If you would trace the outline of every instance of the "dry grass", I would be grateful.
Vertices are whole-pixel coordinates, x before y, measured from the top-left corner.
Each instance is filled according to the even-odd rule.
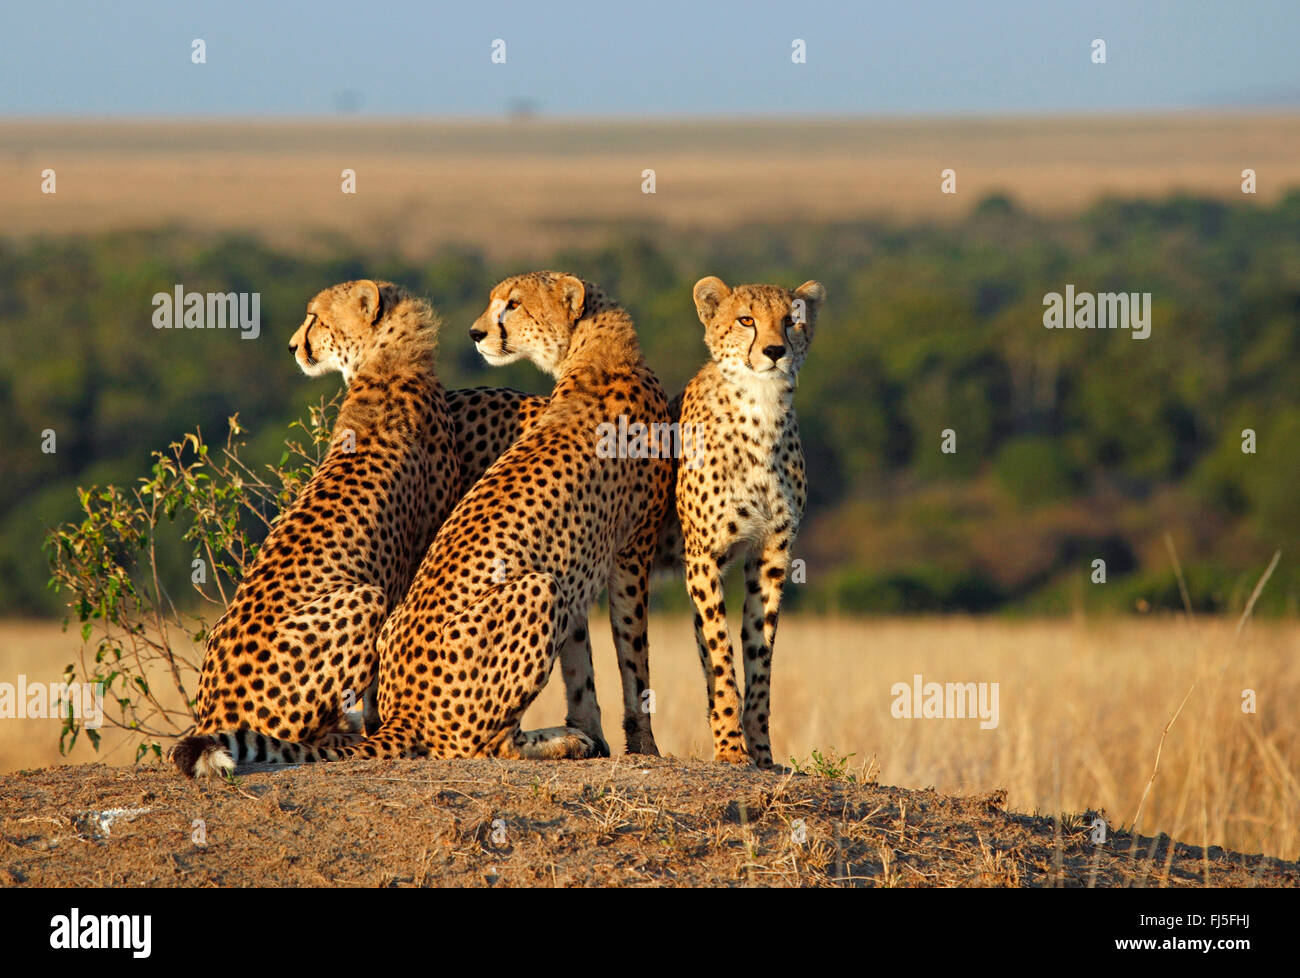
[[[1239,200],[1242,168],[1256,169],[1260,201],[1271,201],[1300,181],[1300,117],[1238,114],[1111,118],[934,120],[478,122],[0,122],[0,204],[6,237],[85,232],[173,223],[203,231],[247,231],[284,246],[312,247],[329,231],[359,246],[395,246],[412,257],[449,242],[473,245],[504,259],[600,240],[611,226],[657,224],[676,230],[733,226],[739,216],[770,221],[846,221],[870,217],[945,219],[959,216],[989,191],[1004,191],[1034,211],[1068,214],[1105,194],[1161,197],[1180,190]],[[959,174],[956,196],[939,193],[940,171],[951,166]],[[40,172],[49,166],[57,171],[58,194],[40,194]],[[340,172],[346,167],[357,171],[357,195],[340,193]],[[657,194],[640,192],[644,168],[657,171]]]
[[[1140,831],[1165,833],[1197,845],[1215,845],[1294,858],[1300,851],[1300,726],[1292,705],[1300,699],[1300,626],[1254,622],[1237,638],[1233,621],[1008,622],[972,619],[859,621],[787,617],[781,625],[775,666],[772,731],[777,756],[806,762],[814,749],[854,755],[849,770],[861,777],[867,769],[883,783],[968,795],[1003,787],[1012,810],[1046,812],[1104,810],[1111,824],[1131,825],[1152,771],[1162,732],[1193,684],[1200,680],[1165,739],[1158,772],[1142,810]],[[661,750],[685,757],[711,757],[703,681],[688,622],[661,618],[652,624],[652,685],[656,694],[655,731]],[[916,675],[940,682],[999,682],[1000,722],[996,730],[981,730],[976,720],[899,720],[891,716],[891,686]],[[612,644],[599,627],[593,629],[598,692],[611,745],[619,745],[620,703]],[[563,720],[563,690],[553,682],[528,716],[528,725],[546,725]],[[1242,713],[1244,689],[1255,690],[1258,713]]]
[[[1111,825],[1131,826],[1153,767],[1162,732],[1187,697],[1163,744],[1159,769],[1142,809],[1140,832],[1163,832],[1194,845],[1214,845],[1294,859],[1300,852],[1300,730],[1293,705],[1300,699],[1300,625],[1256,622],[1235,637],[1235,621],[1039,621],[1020,623],[969,619],[856,621],[786,617],[778,641],[771,728],[778,757],[807,760],[814,749],[854,755],[848,773],[878,777],[881,783],[971,795],[1005,787],[1007,809],[1029,812],[1104,810]],[[656,694],[655,731],[662,751],[684,757],[710,757],[702,679],[688,621],[662,617],[652,622],[652,684]],[[975,720],[901,720],[891,717],[891,686],[916,674],[938,682],[981,681],[1000,683],[1000,725],[984,732]],[[0,680],[55,678],[74,651],[77,639],[48,624],[0,624]],[[8,721],[0,725],[0,771],[59,763],[56,721]],[[621,747],[617,669],[606,628],[594,627],[597,686],[611,745]],[[553,681],[526,718],[530,727],[562,721],[563,689]],[[619,802],[594,800],[587,804],[612,826],[629,814]],[[990,882],[1008,880],[1013,870],[991,847],[985,862]],[[105,743],[110,763],[129,763],[132,754],[111,734]],[[1242,713],[1242,690],[1255,690],[1259,713]],[[83,763],[94,756],[80,745],[70,760]]]

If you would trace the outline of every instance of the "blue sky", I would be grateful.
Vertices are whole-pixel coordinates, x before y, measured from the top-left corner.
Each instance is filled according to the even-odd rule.
[[[122,116],[336,115],[346,106],[364,115],[499,116],[513,100],[528,99],[544,115],[854,115],[1096,112],[1245,107],[1300,108],[1300,0],[1099,0],[1077,3],[1052,0],[852,2],[719,2],[358,3],[329,0],[308,4],[160,0],[28,3],[9,0],[0,16],[0,116]],[[1090,63],[1091,40],[1106,40],[1108,64]],[[791,41],[807,41],[807,64],[791,64]],[[191,40],[206,41],[207,64],[191,64]],[[493,39],[506,40],[506,64],[490,63]]]

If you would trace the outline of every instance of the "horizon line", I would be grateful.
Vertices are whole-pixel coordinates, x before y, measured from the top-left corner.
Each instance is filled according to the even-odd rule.
[[[338,112],[320,113],[206,113],[185,115],[162,113],[81,114],[41,113],[0,113],[0,125],[20,123],[79,124],[228,124],[232,123],[297,124],[307,123],[480,125],[485,124],[699,124],[766,124],[779,125],[833,123],[1101,121],[1167,119],[1300,118],[1300,102],[1293,106],[1255,105],[1236,107],[1173,107],[1103,110],[1023,110],[954,112],[950,111],[895,111],[875,113],[812,112],[790,113],[733,112],[727,113],[509,113],[456,113],[440,114]]]

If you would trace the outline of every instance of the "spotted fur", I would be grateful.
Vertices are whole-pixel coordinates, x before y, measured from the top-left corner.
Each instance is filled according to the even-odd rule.
[[[554,661],[587,646],[586,611],[607,585],[614,637],[625,679],[628,749],[656,754],[649,714],[641,709],[641,695],[648,687],[647,590],[649,567],[670,495],[671,464],[664,458],[606,458],[596,451],[599,426],[624,414],[635,422],[667,424],[667,403],[656,378],[644,363],[630,316],[594,287],[572,276],[547,272],[511,278],[496,287],[480,324],[505,325],[498,356],[525,356],[556,377],[557,384],[543,411],[457,505],[430,547],[405,598],[380,631],[379,731],[360,743],[335,747],[294,743],[256,733],[214,734],[192,750],[251,754],[259,760],[287,763],[360,757],[424,756],[585,757],[607,752],[603,742],[577,726],[523,732],[518,721],[545,684]]]
[[[792,546],[807,502],[805,468],[793,402],[797,373],[805,358],[825,294],[821,284],[809,281],[792,291],[769,285],[741,285],[732,290],[716,277],[698,281],[693,295],[711,358],[682,393],[680,423],[692,426],[702,456],[697,463],[677,467],[676,506],[682,532],[686,583],[695,608],[695,631],[708,694],[710,724],[716,760],[772,766],[769,733],[771,660],[784,584],[790,567]],[[738,556],[744,559],[746,591],[741,639],[745,679],[743,718],[737,687],[722,584],[726,567]]]
[[[296,500],[281,514],[208,641],[200,677],[194,733],[199,738],[222,731],[243,731],[326,745],[360,740],[362,708],[368,729],[378,727],[376,641],[383,622],[405,594],[420,559],[451,507],[544,408],[547,399],[507,389],[477,388],[443,393],[433,370],[438,323],[429,307],[390,283],[350,282],[319,293],[309,304],[307,318],[290,340],[289,351],[308,376],[338,370],[349,384],[325,458]],[[258,757],[251,735],[235,752],[199,750],[189,738],[178,743],[171,756],[186,774],[218,773]]]
[[[326,455],[301,493],[280,515],[208,639],[196,700],[196,735],[245,727],[300,740],[334,739],[347,726],[344,713],[359,710],[375,677],[375,639],[390,610],[401,600],[427,544],[456,497],[461,478],[446,401],[433,367],[439,325],[430,306],[390,283],[364,280],[340,284],[315,295],[288,347],[303,371],[312,377],[338,370],[348,386]],[[197,753],[183,740],[172,754],[181,767],[227,769],[241,758]]]

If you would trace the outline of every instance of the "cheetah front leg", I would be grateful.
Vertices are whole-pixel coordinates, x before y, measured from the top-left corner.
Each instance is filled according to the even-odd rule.
[[[709,716],[715,751],[715,761],[744,764],[748,762],[741,727],[740,705],[736,681],[732,647],[727,626],[721,564],[710,554],[686,553],[686,582],[697,612],[697,637],[709,695]]]
[[[378,674],[363,693],[360,710],[346,710],[348,695],[345,690],[345,708],[338,721],[337,729],[315,742],[317,746],[345,746],[359,742],[377,731],[380,724],[377,703]]]
[[[743,717],[745,740],[754,763],[760,767],[772,767],[773,761],[769,737],[771,664],[780,606],[790,561],[788,541],[769,541],[761,554],[750,556],[745,563],[746,593],[741,641],[745,676],[745,699]]]
[[[579,729],[567,727],[542,728],[530,731],[515,730],[510,741],[511,748],[498,750],[498,756],[545,760],[576,759],[587,759],[603,756],[608,757],[608,750],[603,741],[597,742]]]
[[[566,712],[565,726],[583,731],[596,743],[599,756],[610,757],[609,744],[604,740],[600,709],[595,691],[590,634],[585,620],[572,630],[570,637],[564,643],[560,652],[560,663],[565,686]]]
[[[627,753],[659,756],[652,730],[650,704],[643,696],[649,688],[648,659],[648,560],[637,554],[618,556],[608,582],[610,620],[620,668],[624,706],[624,726]]]

